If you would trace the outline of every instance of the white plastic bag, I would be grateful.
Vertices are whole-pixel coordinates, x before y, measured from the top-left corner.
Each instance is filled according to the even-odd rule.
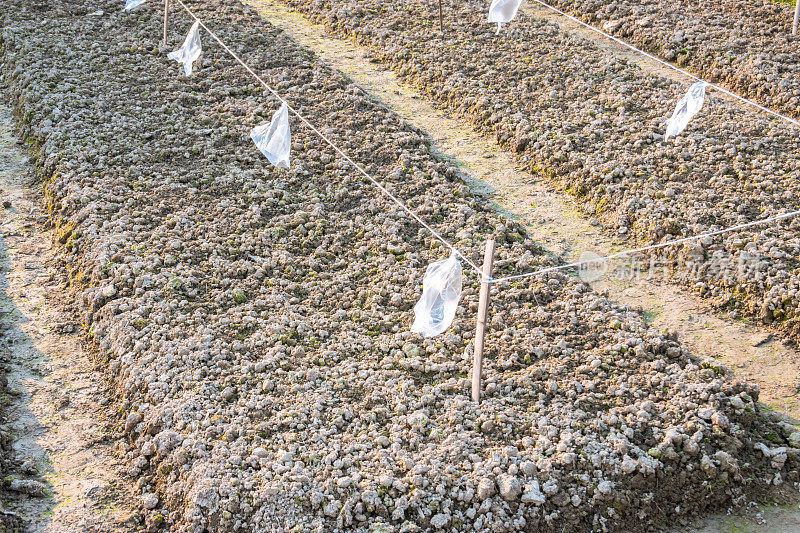
[[[270,123],[261,125],[252,129],[250,136],[258,148],[268,159],[273,165],[279,168],[290,168],[290,159],[291,137],[287,103],[283,103],[279,110],[275,112]]]
[[[705,96],[706,82],[698,81],[691,86],[686,94],[678,103],[671,117],[666,123],[665,141],[680,134],[686,127],[690,121],[701,109],[704,103]]]
[[[126,4],[124,9],[125,11],[129,11],[143,4],[146,0],[126,0]]]
[[[168,54],[168,59],[174,60],[183,63],[186,76],[191,76],[192,72],[192,64],[201,56],[202,49],[199,30],[200,28],[200,23],[198,19],[192,26],[181,48]]]
[[[497,23],[497,34],[499,34],[503,23],[507,23],[514,19],[520,6],[521,0],[493,0],[490,8],[488,21],[491,23]]]
[[[410,331],[429,337],[441,334],[449,328],[455,316],[462,289],[462,271],[461,264],[454,252],[448,259],[433,263],[428,266],[423,281],[423,294],[414,308],[415,319]]]

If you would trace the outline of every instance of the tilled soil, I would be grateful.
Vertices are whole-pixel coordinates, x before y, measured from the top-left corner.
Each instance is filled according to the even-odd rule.
[[[671,2],[651,0],[615,0],[599,2],[595,0],[553,0],[546,2],[603,30],[662,58],[685,68],[709,81],[721,84],[730,90],[789,116],[800,118],[800,36],[791,36],[794,9],[790,3],[771,0],[682,0]]]
[[[579,215],[571,198],[551,190],[546,183],[532,181],[526,172],[516,169],[512,154],[501,149],[493,142],[473,131],[469,124],[435,108],[414,89],[400,82],[395,74],[372,59],[369,49],[331,34],[323,26],[313,23],[278,0],[249,0],[267,20],[313,51],[330,66],[343,72],[409,122],[425,131],[433,141],[432,148],[459,165],[473,190],[484,194],[501,209],[506,209],[519,218],[528,232],[550,252],[569,259],[588,249],[604,254],[611,253],[611,244],[601,231]],[[735,369],[736,376],[756,382],[760,390],[760,400],[781,413],[800,419],[797,389],[799,367],[797,352],[756,326],[719,316],[700,298],[675,285],[644,277],[633,280],[616,279],[610,271],[607,278],[591,283],[592,287],[606,292],[613,301],[644,308],[653,327],[678,331],[684,346],[699,354],[706,354]],[[671,533],[720,533],[730,531],[746,531],[750,533],[794,533],[800,529],[800,509],[796,503],[785,505],[760,505],[750,502],[716,514],[704,515],[683,525],[667,528]],[[615,51],[626,50],[617,44]]]
[[[514,154],[502,149],[492,140],[473,131],[469,123],[435,107],[414,88],[402,83],[393,72],[374,60],[368,48],[331,34],[322,26],[314,23],[279,0],[250,0],[267,20],[316,53],[332,67],[342,71],[373,96],[378,98],[393,111],[430,136],[433,150],[458,164],[473,191],[485,195],[500,210],[518,218],[530,236],[548,251],[568,262],[576,261],[583,251],[590,250],[603,256],[619,250],[619,244],[581,214],[574,198],[554,190],[545,180],[537,181],[528,172],[516,168]],[[736,375],[759,384],[761,402],[795,420],[800,420],[800,358],[797,350],[758,324],[731,318],[719,313],[702,297],[664,279],[656,272],[644,272],[635,277],[624,275],[627,261],[610,261],[606,275],[591,283],[592,287],[616,302],[642,308],[648,315],[650,323],[661,330],[678,330],[683,344],[696,354],[707,355],[735,369]],[[625,50],[620,44],[612,48],[617,53]]]
[[[442,106],[470,120],[478,131],[494,136],[502,146],[517,153],[521,166],[576,196],[589,216],[597,217],[612,234],[632,244],[648,244],[725,227],[795,209],[800,188],[800,136],[794,126],[730,102],[711,98],[682,136],[664,143],[663,124],[688,86],[646,72],[586,40],[563,31],[548,21],[521,16],[496,36],[494,26],[486,22],[485,2],[474,0],[448,6],[444,36],[440,35],[433,5],[427,1],[287,0],[287,4],[371,48],[377,58]],[[674,279],[713,299],[715,304],[736,316],[751,315],[766,324],[778,325],[793,340],[797,339],[800,278],[796,266],[799,221],[794,220],[706,239],[683,247],[641,257],[640,265],[669,269]]]
[[[247,138],[250,128],[268,118],[277,106],[204,34],[205,52],[197,75],[187,80],[159,47],[161,13],[148,4],[130,14],[119,12],[119,2],[11,0],[2,14],[3,68],[17,114],[43,176],[46,206],[71,266],[71,283],[81,288],[82,321],[104,355],[120,395],[127,474],[137,479],[148,526],[176,531],[385,530],[413,531],[450,528],[481,531],[644,530],[798,481],[800,433],[759,410],[757,387],[727,378],[722,367],[693,358],[674,337],[649,328],[641,311],[610,303],[578,280],[559,273],[515,284],[495,294],[486,365],[486,397],[479,410],[469,399],[469,357],[478,283],[470,274],[453,328],[441,338],[426,341],[407,331],[425,265],[448,252],[328,151],[316,138],[293,121],[294,167],[290,170],[272,169]],[[497,236],[499,275],[553,263],[516,223],[498,216],[483,198],[472,196],[454,166],[432,155],[423,136],[237,2],[191,3],[210,26],[328,135],[474,259],[488,234]],[[173,15],[171,45],[178,45],[190,24],[187,16]]]

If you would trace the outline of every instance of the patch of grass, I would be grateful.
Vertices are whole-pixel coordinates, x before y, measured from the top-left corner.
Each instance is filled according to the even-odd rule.
[[[238,304],[242,304],[246,302],[248,298],[247,297],[246,293],[240,289],[235,289],[233,295],[234,302]]]

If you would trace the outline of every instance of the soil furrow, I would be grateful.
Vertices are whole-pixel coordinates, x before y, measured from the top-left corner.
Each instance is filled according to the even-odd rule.
[[[135,519],[130,506],[129,488],[120,477],[120,468],[113,443],[114,433],[108,411],[110,404],[104,380],[95,370],[89,354],[82,349],[78,334],[81,326],[72,309],[62,307],[75,296],[64,292],[52,243],[53,233],[44,228],[47,218],[39,206],[39,198],[32,186],[33,169],[15,141],[10,108],[0,103],[0,199],[4,204],[0,221],[0,249],[3,271],[0,279],[3,337],[0,346],[11,363],[8,402],[5,406],[6,427],[12,438],[11,458],[18,468],[3,474],[3,482],[12,495],[5,501],[6,508],[23,519],[26,531],[79,532],[121,532],[135,530]]]

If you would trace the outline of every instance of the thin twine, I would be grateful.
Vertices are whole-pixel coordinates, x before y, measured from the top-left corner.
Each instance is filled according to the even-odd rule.
[[[788,122],[800,128],[800,122],[757,103],[720,86],[706,81],[699,77],[677,67],[668,62],[661,59],[626,42],[576,18],[540,0],[532,0],[532,1],[544,6],[591,30],[601,34],[607,38],[630,49],[639,53],[660,64],[683,74],[697,81],[702,81],[715,89],[732,97]]]
[[[176,0],[183,8],[212,38],[242,66],[268,91],[291,111],[301,121],[321,138],[342,157],[378,188],[382,192],[391,199],[409,215],[454,253],[459,256],[480,275],[481,269],[421,218],[382,185],[321,132],[295,109],[272,88],[213,32],[180,0]]]
[[[530,277],[553,271],[578,267],[584,264],[595,263],[601,261],[606,261],[627,255],[675,245],[709,236],[713,236],[763,224],[774,221],[792,217],[800,214],[799,210],[767,218],[742,224],[723,229],[692,236],[682,238],[671,241],[623,251],[603,257],[550,267],[538,270],[533,272],[499,278],[492,278],[488,283],[501,283],[523,278]]]

